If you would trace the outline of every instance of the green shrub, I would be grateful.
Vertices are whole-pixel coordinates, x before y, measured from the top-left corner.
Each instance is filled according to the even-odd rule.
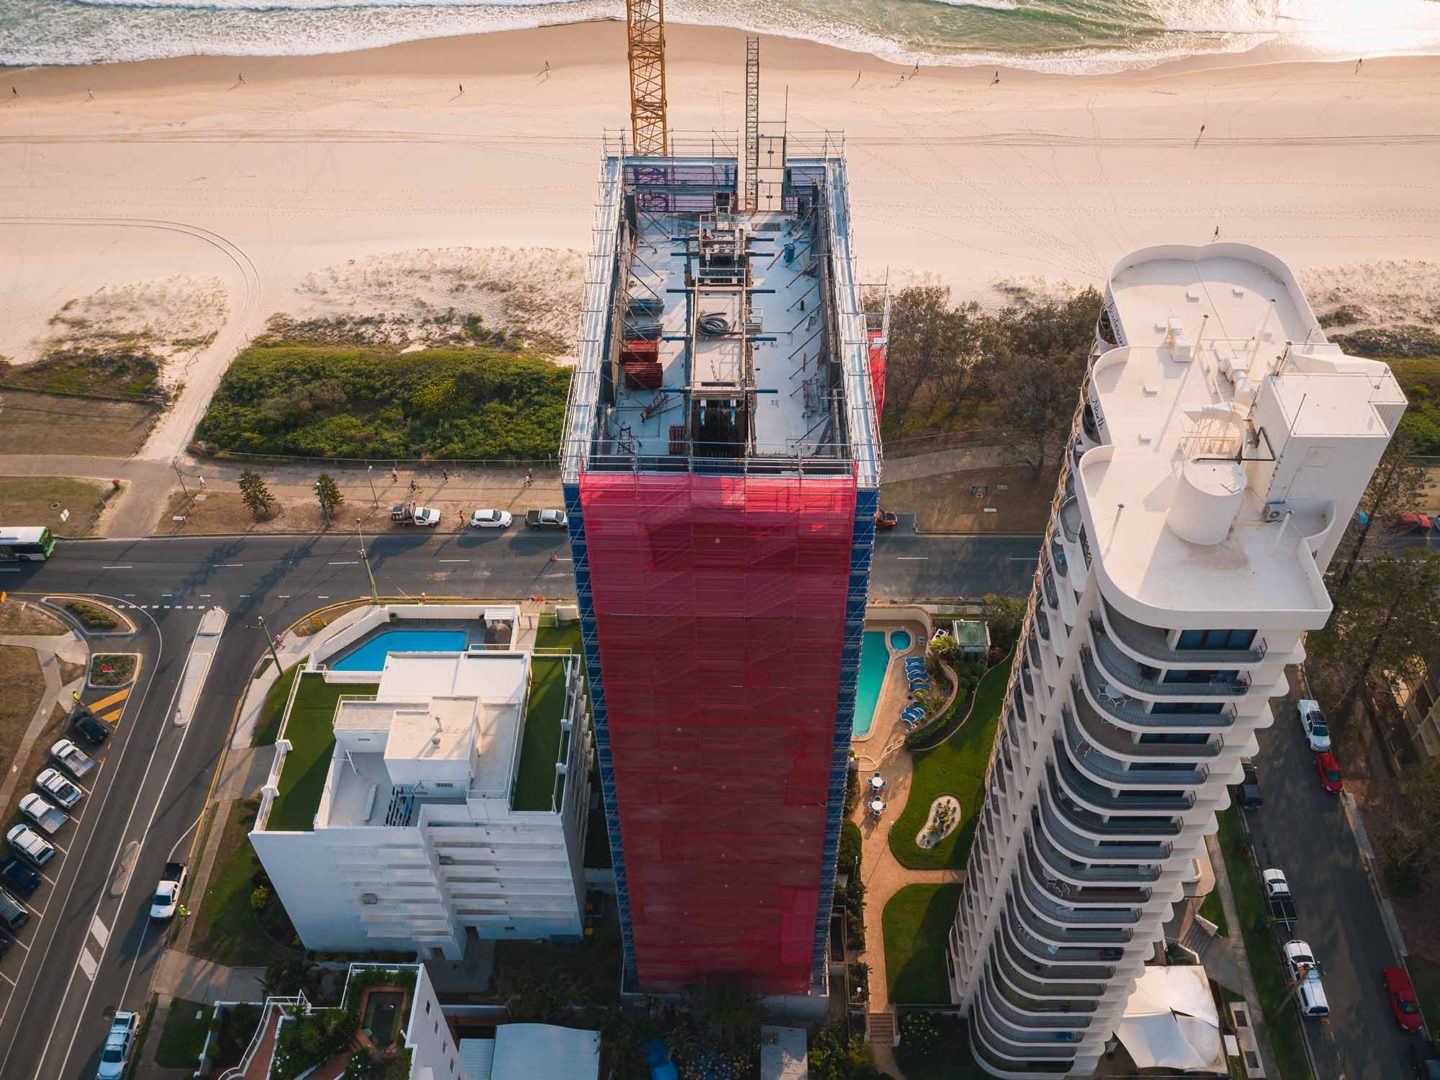
[[[916,1053],[924,1054],[935,1048],[939,1041],[940,1036],[938,1028],[932,1016],[924,1012],[909,1012],[902,1016],[900,1024],[901,1042]]]
[[[248,348],[229,366],[196,436],[211,451],[333,458],[451,458],[456,459],[543,458],[557,453],[571,372],[547,362],[491,348],[425,350],[407,353],[371,347],[280,346]]]
[[[858,825],[852,820],[846,819],[843,824],[839,845],[837,864],[839,872],[854,875],[860,868],[863,843],[863,835]]]
[[[80,601],[68,601],[63,604],[64,608],[80,621],[84,628],[90,630],[114,630],[120,626],[118,619],[106,609],[98,606]]]
[[[1388,858],[1383,869],[1388,893],[1396,898],[1405,899],[1413,897],[1421,891],[1424,885],[1424,874],[1414,860],[1401,861]]]

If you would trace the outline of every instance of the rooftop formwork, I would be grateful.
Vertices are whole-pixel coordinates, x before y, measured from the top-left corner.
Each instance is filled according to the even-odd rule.
[[[827,938],[880,474],[878,411],[886,333],[883,290],[863,291],[854,272],[844,157],[836,136],[765,135],[757,205],[742,211],[740,158],[732,146],[683,143],[665,158],[605,155],[576,369],[566,423],[562,465],[601,779],[616,875],[628,988],[665,991],[724,974],[740,974],[757,993],[823,992]]]

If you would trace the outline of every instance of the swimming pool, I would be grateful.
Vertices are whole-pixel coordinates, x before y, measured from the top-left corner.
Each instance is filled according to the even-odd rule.
[[[386,656],[392,652],[456,652],[465,650],[469,635],[463,630],[387,630],[380,633],[337,661],[329,661],[331,671],[383,671]]]
[[[898,653],[904,652],[910,648],[912,641],[912,636],[907,630],[892,630],[889,635],[889,644],[891,649]]]
[[[890,659],[890,654],[886,644],[886,634],[882,631],[864,631],[858,677],[857,699],[852,729],[853,736],[865,736],[870,732]]]

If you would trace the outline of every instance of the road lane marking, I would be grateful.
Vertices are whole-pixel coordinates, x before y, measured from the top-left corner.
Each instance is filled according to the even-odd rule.
[[[12,944],[17,945],[28,954],[30,950],[29,946],[17,937],[12,936]]]
[[[349,566],[358,565],[358,560],[356,561],[330,561],[327,565],[336,566]]]
[[[102,566],[102,569],[108,570],[133,569],[133,564],[125,564],[123,565],[110,565]]]
[[[557,562],[569,562],[573,561],[572,557],[568,557],[554,556],[553,559]]]
[[[896,556],[897,560],[902,561],[928,561],[929,556]]]
[[[126,597],[133,597],[137,594],[130,593],[129,593],[122,594]]]
[[[127,687],[98,700],[88,703],[88,707],[92,710],[97,712],[115,704],[124,701],[128,696],[131,689]]]
[[[217,568],[237,568],[242,567],[246,564],[240,563],[224,563],[222,564],[216,564]]]
[[[93,981],[98,966],[97,962],[90,952],[87,944],[81,951],[78,962],[79,966],[89,980]]]
[[[109,938],[109,928],[99,919],[98,914],[92,918],[92,922],[90,928],[90,932],[94,937],[103,950]]]
[[[318,595],[316,599],[325,600],[330,599],[330,595]]]
[[[467,563],[471,561],[470,559],[441,559],[437,562],[444,563]]]
[[[14,989],[17,985],[14,981],[7,976],[0,972],[0,979],[2,979],[6,982]]]
[[[68,855],[68,850],[60,846],[52,837],[47,841],[63,855]]]
[[[289,599],[294,594],[279,594],[278,597],[280,599]]]

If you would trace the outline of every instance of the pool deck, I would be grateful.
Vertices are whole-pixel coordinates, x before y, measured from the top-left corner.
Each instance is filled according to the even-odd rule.
[[[900,712],[910,704],[907,680],[903,677],[902,664],[896,662],[912,656],[923,657],[928,636],[924,625],[917,620],[909,619],[867,621],[865,630],[884,633],[890,659],[877,701],[869,730],[863,734],[852,734],[852,744],[869,744],[881,734],[880,747],[888,747],[898,732],[901,743],[906,730],[904,724],[899,721]],[[904,630],[911,634],[910,648],[898,652],[890,646],[890,634],[896,630]]]
[[[397,625],[387,624],[376,628],[327,658],[324,663],[331,670],[378,671],[383,667],[383,657],[380,667],[372,669],[355,667],[351,668],[342,667],[350,658],[363,651],[377,639],[388,634],[400,634],[465,633],[465,643],[457,647],[438,647],[419,651],[453,652],[463,651],[473,645],[481,644],[485,638],[485,625],[482,621],[446,619],[441,618]],[[397,652],[417,650],[396,649]]]

